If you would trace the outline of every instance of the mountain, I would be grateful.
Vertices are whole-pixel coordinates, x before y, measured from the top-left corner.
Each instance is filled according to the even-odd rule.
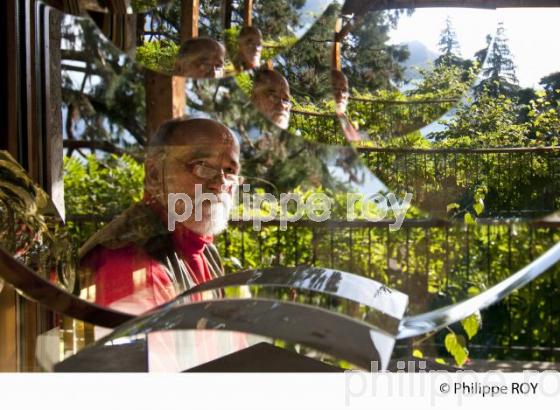
[[[418,41],[412,41],[408,43],[405,43],[408,47],[410,54],[409,58],[402,64],[406,67],[405,72],[405,79],[408,81],[414,80],[420,78],[418,71],[416,69],[417,67],[424,68],[428,67],[439,55],[429,49],[422,43]]]

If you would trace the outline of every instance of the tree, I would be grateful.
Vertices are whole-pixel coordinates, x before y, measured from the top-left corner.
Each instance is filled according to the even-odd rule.
[[[408,47],[404,45],[388,45],[389,32],[392,27],[396,27],[401,11],[386,12],[370,12],[363,20],[361,24],[354,28],[344,41],[342,49],[342,58],[343,70],[346,74],[352,87],[364,90],[393,89],[395,83],[403,82],[405,69],[402,65],[409,57]]]
[[[453,28],[451,19],[448,15],[445,22],[445,27],[442,31],[440,35],[440,39],[438,44],[440,52],[445,56],[460,56],[460,48],[456,33]]]
[[[331,85],[330,78],[333,28],[337,17],[340,11],[340,5],[333,3],[307,33],[290,49],[283,53],[282,58],[278,59],[276,68],[288,80],[292,95],[299,101],[307,101],[317,104],[324,100],[331,100]]]
[[[478,94],[484,90],[492,96],[504,95],[511,96],[519,89],[514,58],[509,47],[503,22],[500,22],[494,40],[491,44],[485,66],[482,69],[483,79],[476,89]]]
[[[518,117],[518,107],[515,101],[501,94],[495,96],[492,91],[485,88],[479,94],[476,100],[470,99],[457,107],[456,112],[451,119],[440,121],[446,126],[445,130],[432,133],[428,136],[451,146],[472,146],[481,147],[504,146],[523,146],[527,141],[527,124],[519,124]]]
[[[143,82],[143,73],[140,67],[132,62],[126,55],[103,37],[99,30],[91,20],[79,19],[72,16],[66,16],[62,23],[62,93],[63,102],[66,114],[65,135],[68,140],[104,141],[122,147],[131,145],[140,146],[144,145],[145,125],[145,102]]]
[[[541,79],[539,83],[543,86],[549,100],[552,101],[560,101],[560,72],[556,72],[546,76]]]

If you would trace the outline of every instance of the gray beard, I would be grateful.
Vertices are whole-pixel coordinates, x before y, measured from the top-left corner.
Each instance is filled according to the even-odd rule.
[[[213,235],[217,235],[222,232],[228,227],[229,217],[232,206],[232,198],[227,194],[220,194],[222,200],[213,204],[208,205],[209,208],[204,209],[203,217],[201,221],[195,221],[194,219],[191,221],[185,222],[187,228],[196,233],[204,236]]]

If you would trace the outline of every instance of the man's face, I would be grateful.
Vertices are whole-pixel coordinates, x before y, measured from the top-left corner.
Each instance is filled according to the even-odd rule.
[[[345,113],[347,107],[349,95],[349,91],[348,82],[344,74],[341,73],[337,75],[333,75],[332,80],[333,92],[335,100],[336,108],[336,112],[340,114]]]
[[[209,49],[206,53],[199,53],[182,57],[177,60],[176,67],[176,74],[192,78],[221,78],[224,74],[224,64],[225,54],[223,50],[217,47]]]
[[[253,97],[253,101],[257,108],[275,124],[282,129],[287,129],[289,124],[291,104],[291,97],[289,87],[286,81],[281,78],[279,78],[272,81],[265,87],[259,87]]]
[[[262,38],[260,34],[256,32],[252,32],[243,35],[239,37],[239,54],[243,64],[246,69],[254,68],[259,66],[261,57],[262,47]]]
[[[168,194],[186,194],[191,200],[193,206],[191,216],[181,224],[193,231],[204,235],[217,234],[226,228],[233,200],[233,196],[238,185],[239,163],[239,147],[232,139],[226,140],[221,136],[199,136],[194,138],[192,144],[168,146],[164,148],[163,162],[161,170],[162,191],[159,195],[164,201],[168,201]],[[180,200],[175,203],[175,212],[181,216],[185,210],[185,203]],[[202,198],[201,194],[212,194],[215,202]],[[200,208],[199,221],[196,212],[196,208]],[[168,204],[164,202],[166,210]]]

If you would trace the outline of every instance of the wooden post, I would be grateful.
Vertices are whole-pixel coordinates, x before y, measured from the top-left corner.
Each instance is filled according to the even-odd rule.
[[[230,28],[231,28],[232,17],[233,9],[232,4],[232,0],[222,0],[222,10],[223,24],[223,28],[226,30]]]
[[[111,12],[115,14],[126,14],[127,12],[128,5],[129,1],[125,0],[108,0],[108,7]]]
[[[147,141],[149,141],[163,122],[170,119],[183,116],[186,104],[185,85],[186,81],[184,77],[180,76],[171,76],[154,72],[150,70],[146,70],[145,74],[147,137]],[[188,39],[198,37],[199,0],[182,0],[180,37],[182,42]]]
[[[145,77],[147,124],[146,122],[147,136],[147,141],[149,141],[162,123],[167,120],[183,116],[186,102],[185,91],[185,78],[180,76],[171,76],[154,72],[150,70],[146,70]]]
[[[253,6],[253,0],[245,0],[244,14],[243,17],[244,25],[247,26],[252,26]]]
[[[198,35],[199,4],[199,0],[182,0],[181,17],[181,22],[180,37],[182,42],[188,39],[197,37]]]
[[[64,187],[63,180],[63,147],[62,124],[62,87],[61,64],[61,28],[62,14],[53,8],[46,8],[44,21],[46,37],[44,43],[44,60],[43,64],[45,97],[45,155],[45,187],[60,217],[64,220],[65,216]]]
[[[337,18],[335,25],[335,31],[332,52],[332,60],[331,65],[332,69],[338,70],[342,70],[341,57],[341,45],[342,39],[338,35],[342,27],[342,18]]]

